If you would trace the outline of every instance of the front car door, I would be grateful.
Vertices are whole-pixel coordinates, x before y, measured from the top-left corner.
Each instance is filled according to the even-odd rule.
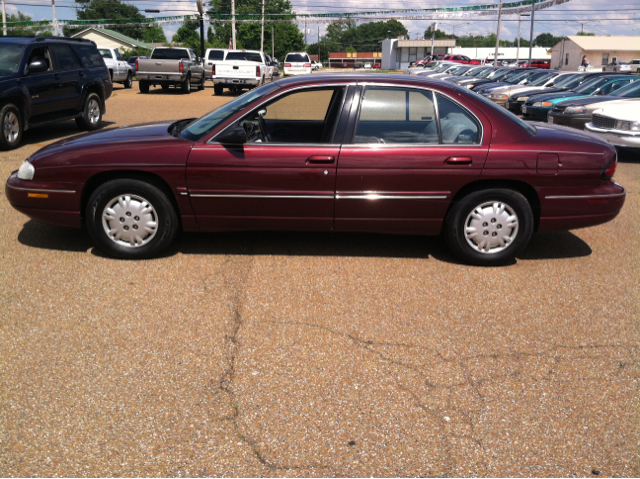
[[[53,63],[48,45],[33,47],[29,53],[25,69],[25,73],[26,77],[25,82],[31,98],[31,118],[36,121],[40,118],[49,114],[55,111],[59,85],[54,78]],[[35,61],[44,61],[47,66],[47,71],[36,73],[28,73],[28,65]]]
[[[336,230],[428,234],[439,234],[450,200],[462,186],[478,179],[487,156],[491,132],[489,123],[480,112],[473,113],[452,96],[424,88],[376,85],[363,87],[360,103],[354,98],[339,160],[336,187]]]
[[[188,161],[187,175],[188,193],[201,230],[263,230],[267,229],[312,230],[329,230],[333,229],[336,168],[340,145],[333,142],[337,117],[341,110],[346,90],[345,84],[315,88],[307,87],[285,91],[255,107],[228,128],[244,128],[249,132],[247,143],[240,146],[228,146],[215,141],[223,135],[226,130],[207,141],[194,145]]]

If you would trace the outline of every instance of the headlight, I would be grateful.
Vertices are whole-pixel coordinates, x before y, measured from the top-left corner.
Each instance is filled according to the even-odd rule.
[[[564,110],[564,114],[579,114],[584,113],[588,110],[584,107],[581,106],[577,107],[568,107]]]
[[[492,94],[488,97],[495,99],[506,99],[507,97],[507,95],[503,94]]]
[[[35,173],[35,169],[32,164],[28,161],[24,161],[20,167],[18,171],[18,178],[22,180],[32,180]]]
[[[519,102],[524,102],[530,97],[525,96],[523,97],[518,97],[516,101]]]
[[[536,102],[531,106],[536,107],[550,107],[554,104],[550,102]]]
[[[640,131],[640,122],[634,121],[625,121],[617,120],[615,126],[615,128],[619,130],[634,131]]]

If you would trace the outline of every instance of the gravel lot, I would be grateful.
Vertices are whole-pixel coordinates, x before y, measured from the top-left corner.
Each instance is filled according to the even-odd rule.
[[[243,233],[183,235],[171,254],[161,259],[137,262],[112,260],[97,253],[84,232],[33,222],[10,207],[2,190],[0,241],[0,476],[635,476],[639,475],[638,324],[640,305],[640,160],[627,154],[615,176],[628,189],[627,203],[617,220],[595,228],[537,236],[515,264],[500,268],[475,268],[458,264],[439,238],[351,234]],[[213,96],[213,88],[187,95],[155,89],[145,96],[117,85],[105,118],[109,127],[201,115],[231,98]],[[78,132],[73,121],[28,131],[21,149],[0,153],[0,176],[5,179],[27,156],[48,143]]]

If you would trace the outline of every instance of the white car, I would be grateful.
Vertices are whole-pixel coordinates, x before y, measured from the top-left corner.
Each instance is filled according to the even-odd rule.
[[[585,130],[597,135],[615,145],[622,147],[640,148],[640,99],[637,99],[609,105],[599,110],[594,111],[591,122],[585,125]]]
[[[133,70],[132,68],[128,63],[121,55],[118,49],[102,47],[98,47],[98,50],[102,57],[109,71],[113,83],[122,83],[127,88],[132,88]]]
[[[308,74],[312,74],[312,64],[307,52],[294,52],[287,54],[284,60],[284,66],[283,73],[285,77],[288,76]]]
[[[311,62],[312,70],[316,71],[322,68],[322,64],[321,62],[317,62],[313,61]]]
[[[630,63],[626,62],[613,62],[601,68],[603,72],[607,71],[616,72],[631,72],[633,67]]]

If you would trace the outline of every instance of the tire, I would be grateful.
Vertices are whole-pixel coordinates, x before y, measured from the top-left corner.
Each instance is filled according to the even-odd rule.
[[[150,88],[148,81],[144,80],[140,80],[139,83],[139,91],[142,93],[148,93]]]
[[[126,89],[131,89],[133,84],[132,75],[133,74],[129,73],[124,83],[125,90]]]
[[[222,85],[217,84],[216,86],[214,83],[214,94],[217,95],[222,95],[224,90],[222,86]]]
[[[0,108],[0,128],[2,129],[2,133],[0,136],[0,148],[4,150],[9,150],[17,148],[21,142],[23,131],[23,125],[21,115],[18,107],[13,104],[9,103],[4,105]]]
[[[488,189],[470,193],[455,203],[445,219],[444,234],[448,246],[456,256],[466,263],[481,266],[501,265],[512,261],[527,245],[533,232],[534,220],[532,209],[525,197],[519,192],[508,189]],[[472,228],[479,232],[472,236]],[[475,212],[478,216],[472,216]]]
[[[99,96],[95,93],[89,93],[84,104],[82,114],[81,116],[75,119],[77,125],[80,129],[92,131],[97,129],[101,126],[102,120],[102,102]]]
[[[163,90],[169,90],[170,86],[167,84],[161,84],[162,91]]]
[[[181,87],[182,92],[186,94],[190,94],[191,92],[191,79],[188,75],[184,82],[182,82]]]
[[[98,248],[112,257],[124,259],[139,259],[155,257],[168,248],[174,241],[178,231],[178,217],[172,203],[162,190],[147,182],[129,179],[118,179],[109,181],[99,186],[92,194],[86,206],[85,214],[87,230]],[[143,221],[147,227],[143,230]],[[137,230],[142,232],[136,235]]]
[[[198,90],[201,91],[205,90],[205,80],[204,71],[202,77],[201,82],[198,86]]]

